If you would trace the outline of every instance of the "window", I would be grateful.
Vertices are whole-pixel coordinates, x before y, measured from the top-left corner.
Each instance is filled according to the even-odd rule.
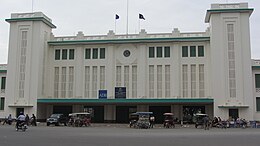
[[[85,49],[85,59],[91,59],[91,49]]]
[[[93,59],[98,59],[98,50],[99,49],[95,48],[93,50],[93,57],[92,55]]]
[[[154,58],[155,56],[154,50],[155,52],[154,47],[149,47],[149,58]]]
[[[188,46],[182,46],[182,57],[188,57]]]
[[[164,47],[164,57],[170,57],[170,47],[168,46],[166,47]]]
[[[2,77],[1,80],[1,89],[3,89],[4,91],[6,84],[6,77]]]
[[[204,57],[204,46],[198,46],[198,57]]]
[[[190,46],[190,57],[196,57],[196,46]]]
[[[105,48],[100,48],[100,59],[105,59]]]
[[[0,110],[4,110],[4,108],[5,98],[3,97],[1,97],[0,102]]]
[[[66,60],[67,58],[67,49],[63,49],[62,52],[62,60]]]
[[[156,48],[157,52],[155,53],[157,53],[157,57],[160,58],[162,57],[162,47],[158,47]]]
[[[55,60],[60,60],[60,50],[58,49],[59,50],[55,50]]]
[[[260,74],[255,74],[255,88],[260,88]]]
[[[74,49],[69,49],[69,59],[72,60],[74,59]]]
[[[256,97],[256,110],[259,111],[260,111],[260,97]]]
[[[192,64],[191,67],[191,97],[196,97],[196,65]]]

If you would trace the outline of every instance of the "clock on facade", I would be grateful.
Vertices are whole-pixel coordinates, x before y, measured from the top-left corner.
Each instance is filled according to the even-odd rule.
[[[125,50],[123,53],[123,54],[125,57],[129,57],[131,53],[130,52],[129,50]]]

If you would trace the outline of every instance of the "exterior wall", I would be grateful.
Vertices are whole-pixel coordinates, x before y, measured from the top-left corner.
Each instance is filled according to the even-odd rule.
[[[31,13],[27,14],[12,14],[12,19],[19,19],[14,22],[10,19],[10,30],[9,47],[8,66],[7,79],[8,77],[6,96],[7,94],[6,107],[6,113],[11,113],[12,115],[16,115],[16,108],[24,108],[24,112],[30,114],[35,114],[37,109],[37,97],[42,96],[43,82],[44,65],[45,57],[44,55],[47,48],[47,42],[50,38],[51,28],[41,21],[19,21],[20,17],[26,17],[28,16],[32,18],[39,15],[45,17],[47,17],[41,13]],[[19,93],[19,87],[23,86],[24,90],[23,98]],[[26,76],[22,77],[21,70],[24,70],[25,75]],[[22,86],[20,83],[21,79],[24,78],[24,82]],[[21,43],[23,38],[27,42],[23,42],[24,44]],[[23,44],[26,49],[22,50]],[[27,33],[22,36],[23,31]],[[20,57],[23,53],[24,58]],[[20,67],[24,65],[23,69]]]
[[[259,60],[252,60],[252,78],[253,94],[253,104],[252,108],[253,106],[254,119],[256,120],[260,120],[260,112],[258,111],[257,110],[256,105],[257,105],[256,101],[256,97],[260,97],[260,88],[256,88],[256,81],[255,76],[256,74],[260,74],[260,64]]]
[[[230,8],[230,4],[213,4],[211,9],[207,11],[206,21],[210,22],[210,26],[205,32],[191,33],[180,33],[179,29],[174,29],[172,33],[148,34],[143,29],[139,34],[127,35],[115,35],[111,30],[107,35],[97,36],[86,36],[80,31],[76,36],[64,37],[56,37],[51,34],[52,28],[55,28],[50,19],[41,13],[19,14],[13,14],[11,19],[7,20],[10,24],[10,37],[8,63],[7,83],[5,113],[0,112],[1,116],[9,114],[16,115],[16,108],[24,108],[26,113],[31,114],[37,113],[38,119],[43,119],[50,115],[53,111],[53,106],[57,103],[39,103],[37,108],[37,99],[98,99],[98,89],[107,90],[107,99],[115,99],[115,87],[119,86],[123,87],[127,86],[127,99],[214,99],[214,105],[207,103],[189,103],[191,106],[205,106],[205,111],[211,116],[219,116],[225,119],[229,118],[229,109],[235,108],[239,110],[239,117],[245,118],[249,120],[258,119],[259,115],[255,112],[255,97],[259,94],[252,91],[253,87],[250,51],[250,43],[249,18],[252,10],[248,8],[247,3],[240,3],[238,4],[231,4],[236,8]],[[230,76],[228,34],[227,25],[231,23],[234,27],[234,40],[235,84],[235,97],[231,97]],[[19,93],[21,65],[21,53],[21,33],[22,29],[27,31],[25,74],[24,89],[24,97],[20,97]],[[157,57],[149,58],[149,47],[158,47],[165,47],[170,46],[170,57]],[[110,121],[116,120],[116,104],[104,104],[104,121]],[[74,59],[59,60],[55,60],[55,50],[59,50],[70,49],[74,49]],[[171,106],[171,110],[179,119],[183,119],[183,107],[186,103],[163,103]],[[98,53],[101,48],[105,48],[105,59],[92,59],[93,48],[98,48]],[[144,104],[140,103],[135,105],[138,111],[148,111],[150,105],[155,105],[158,103]],[[73,106],[72,112],[79,112],[83,109],[84,103],[66,103]],[[44,17],[39,20],[29,20],[20,19],[17,15],[30,19],[36,14]],[[133,70],[137,67],[136,96],[133,90],[135,88]],[[182,46],[188,46],[188,57],[182,57]],[[199,58],[198,54],[198,46],[204,46],[204,56]],[[196,46],[196,57],[191,57],[190,46]],[[85,59],[85,49],[91,49],[91,59]],[[200,94],[200,77],[203,76],[203,94]],[[166,66],[169,67],[169,71],[170,77],[166,80]],[[130,51],[130,56],[126,57],[123,55],[126,50]],[[184,73],[183,64],[187,66],[187,77]],[[203,65],[203,75],[200,74],[199,65]],[[169,90],[166,94],[166,82],[169,80]],[[89,66],[89,81],[86,72]],[[117,71],[117,67],[121,67],[121,71]],[[104,78],[104,86],[100,84]],[[105,68],[103,73],[101,73],[101,68]],[[164,48],[162,48],[162,55],[164,55]],[[90,95],[86,96],[88,90]],[[150,82],[152,78],[155,82]],[[150,85],[154,87],[150,90]],[[120,82],[118,79],[120,73]],[[89,88],[86,87],[88,82]]]
[[[3,79],[5,78],[5,83],[7,82],[6,77],[6,75],[7,65],[3,64],[0,64],[0,96],[1,100],[3,97],[5,101],[4,102],[6,101],[6,89],[6,84],[4,85],[4,83]],[[1,104],[0,107],[3,108],[3,111],[1,108],[0,113],[0,119],[5,117],[6,116],[8,115],[5,115],[5,111],[6,109],[5,107],[1,107]],[[3,86],[2,85],[4,86],[5,86],[5,87],[1,87]]]
[[[212,13],[210,17],[211,35],[210,45],[211,51],[211,73],[212,95],[214,99],[214,115],[216,115],[227,119],[229,115],[229,108],[224,107],[230,107],[239,108],[239,113],[239,117],[249,119],[253,119],[253,100],[252,87],[252,83],[251,76],[252,76],[250,56],[250,51],[249,18],[250,14],[249,12],[245,13],[235,12],[232,13],[228,12],[229,13],[222,12],[216,13]],[[235,82],[236,97],[230,97],[229,67],[228,40],[228,34],[227,25],[231,23],[234,27],[234,36],[235,76]],[[241,3],[236,5],[235,7],[244,8],[248,8],[247,4]],[[216,9],[222,7],[218,4],[213,4],[212,7]],[[223,106],[224,108],[220,110],[219,106]],[[243,106],[248,106],[248,108],[240,108]],[[250,78],[250,80],[247,79]]]

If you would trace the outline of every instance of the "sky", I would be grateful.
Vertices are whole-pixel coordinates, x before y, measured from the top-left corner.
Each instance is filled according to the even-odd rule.
[[[105,35],[111,30],[115,30],[115,14],[118,14],[120,18],[116,22],[116,34],[126,34],[127,30],[127,0],[0,0],[0,64],[7,64],[9,39],[9,24],[4,20],[11,17],[11,13],[43,12],[47,16],[52,19],[53,24],[58,27],[52,31],[55,36],[69,36],[76,35],[80,30],[86,35]],[[177,28],[182,32],[203,32],[210,25],[204,22],[206,10],[210,9],[212,3],[227,3],[248,2],[250,8],[254,8],[254,11],[250,18],[251,58],[254,59],[260,59],[260,29],[259,25],[260,19],[260,0],[181,0],[128,0],[128,34],[139,33],[139,28],[144,29],[149,33],[168,33],[172,32],[173,28]],[[145,20],[140,20],[140,26],[138,15],[140,12],[145,18]]]

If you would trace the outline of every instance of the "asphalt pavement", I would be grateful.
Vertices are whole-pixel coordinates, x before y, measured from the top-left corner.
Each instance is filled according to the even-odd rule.
[[[18,131],[20,132],[15,131],[14,125],[0,125],[0,146],[174,146],[226,146],[230,145],[235,146],[260,146],[260,129],[252,128],[248,128],[244,129],[238,128],[221,129],[215,128],[208,130],[198,129],[194,128],[194,125],[188,125],[184,127],[177,126],[176,128],[168,129],[163,128],[161,125],[155,125],[155,128],[151,129],[136,129],[130,128],[125,124],[94,124],[90,127],[85,127],[47,126],[40,124],[36,127],[30,127],[26,132]]]

